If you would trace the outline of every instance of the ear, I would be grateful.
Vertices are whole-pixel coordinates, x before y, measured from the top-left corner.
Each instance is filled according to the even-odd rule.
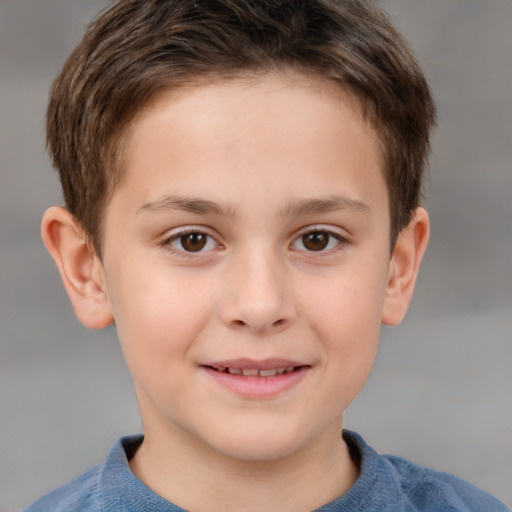
[[[106,289],[102,262],[90,247],[83,231],[72,214],[62,207],[52,207],[45,212],[42,220],[41,233],[45,245],[57,265],[65,288],[70,298],[76,314],[81,323],[90,328],[98,329],[113,323],[113,317]]]
[[[429,234],[429,220],[427,212],[422,208],[417,208],[410,222],[399,234],[391,257],[389,275],[381,320],[385,325],[396,326],[403,320],[411,300],[420,264],[428,242]]]

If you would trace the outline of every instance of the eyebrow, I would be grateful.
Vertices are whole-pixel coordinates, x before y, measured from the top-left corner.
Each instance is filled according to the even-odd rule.
[[[144,204],[137,212],[154,212],[183,211],[203,215],[213,214],[217,215],[230,217],[234,216],[235,208],[227,204],[222,204],[200,198],[172,196],[166,196],[153,202]]]
[[[342,210],[351,213],[371,215],[371,210],[369,206],[358,200],[342,196],[331,196],[326,198],[300,199],[302,200],[293,199],[289,202],[286,208],[280,210],[280,214],[282,217],[333,212]],[[215,202],[199,198],[191,197],[182,197],[169,195],[150,203],[144,204],[137,212],[157,212],[184,211],[201,215],[206,215],[211,214],[228,217],[233,217],[236,211],[234,206]]]
[[[283,217],[297,215],[313,214],[333,212],[342,210],[351,213],[370,215],[372,212],[371,208],[363,202],[358,200],[343,196],[330,196],[330,197],[319,199],[304,199],[300,200],[292,199],[284,210],[280,211]]]

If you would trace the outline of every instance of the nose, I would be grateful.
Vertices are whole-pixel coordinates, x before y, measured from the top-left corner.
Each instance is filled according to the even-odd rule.
[[[284,265],[280,264],[278,257],[271,254],[265,254],[261,250],[258,254],[254,252],[242,258],[232,268],[224,283],[225,297],[221,304],[220,313],[223,323],[232,329],[249,332],[256,334],[269,334],[279,332],[289,327],[296,318],[296,313],[291,292]]]

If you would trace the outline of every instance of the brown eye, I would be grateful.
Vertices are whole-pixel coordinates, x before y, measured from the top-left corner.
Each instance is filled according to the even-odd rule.
[[[292,242],[290,248],[295,251],[310,253],[318,253],[322,255],[334,254],[348,244],[347,240],[341,235],[332,231],[320,229],[312,229],[309,231],[305,232]]]
[[[319,251],[323,250],[328,246],[330,239],[330,234],[326,232],[313,232],[307,233],[302,236],[302,241],[303,245],[307,250],[312,251]]]
[[[162,242],[162,247],[166,247],[171,250],[174,254],[180,254],[183,256],[187,255],[191,256],[194,254],[199,255],[222,248],[222,245],[218,243],[214,237],[202,231],[193,229],[186,229],[184,228],[171,236]]]
[[[182,247],[185,251],[190,252],[197,252],[202,250],[206,246],[208,237],[206,234],[198,232],[192,232],[180,236],[179,240]]]

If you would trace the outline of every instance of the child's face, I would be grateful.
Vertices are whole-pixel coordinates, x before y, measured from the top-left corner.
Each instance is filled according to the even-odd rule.
[[[150,437],[174,435],[235,458],[272,459],[306,448],[319,438],[338,433],[344,411],[363,386],[375,358],[390,272],[388,199],[375,132],[359,117],[349,96],[328,86],[280,76],[267,76],[248,81],[221,82],[162,97],[133,125],[125,139],[126,178],[109,203],[105,218],[103,269],[107,294],[126,358],[134,379],[146,433]],[[266,376],[252,375],[258,369]]]

